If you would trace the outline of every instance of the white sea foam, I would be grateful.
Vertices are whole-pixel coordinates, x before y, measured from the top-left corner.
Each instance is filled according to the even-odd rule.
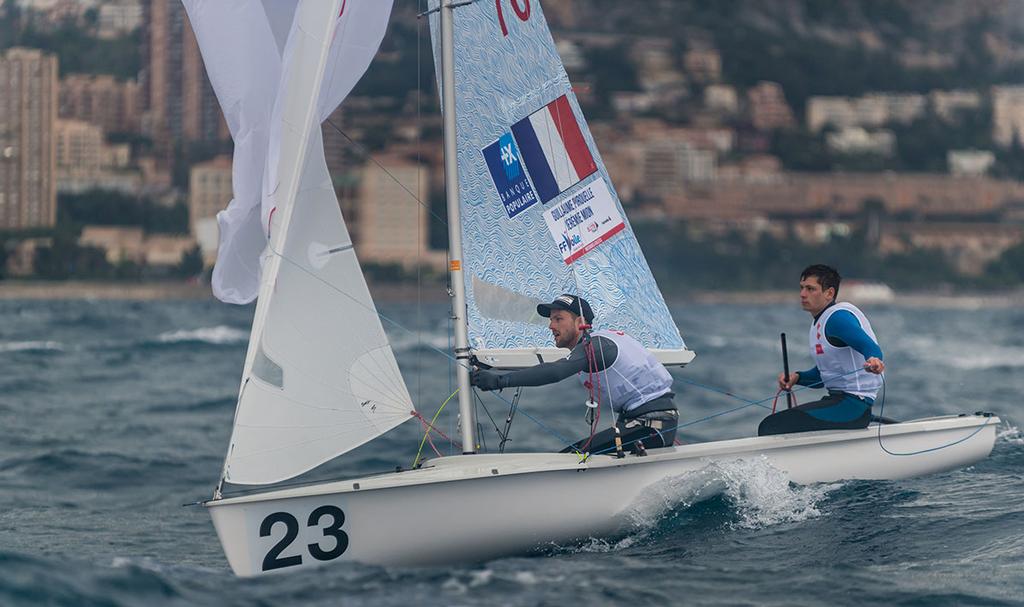
[[[0,342],[0,353],[7,352],[38,351],[62,351],[66,349],[62,343],[53,341],[24,341],[22,342]]]
[[[645,538],[649,528],[640,528],[637,533],[627,536],[617,540],[610,540],[602,538],[590,538],[585,542],[572,548],[568,551],[575,553],[603,553],[614,552],[627,549],[634,545],[639,541]],[[565,550],[561,545],[554,548],[561,550]]]
[[[131,557],[115,556],[111,562],[111,567],[116,568],[123,568],[134,567],[155,572],[161,572],[164,568],[160,563],[149,557],[145,557],[139,558]]]
[[[468,591],[467,585],[454,577],[450,577],[442,583],[441,588],[445,592],[453,594],[464,595]]]
[[[244,343],[248,340],[249,332],[219,324],[219,326],[188,330],[183,329],[161,333],[157,338],[158,342],[165,343],[198,342],[220,345]]]
[[[490,569],[486,569],[477,570],[470,572],[470,579],[468,585],[471,588],[485,585],[491,582],[494,577],[494,571]]]
[[[724,348],[729,344],[729,340],[723,336],[713,334],[705,336],[704,340],[709,347],[718,348]]]
[[[997,440],[1014,444],[1024,444],[1024,435],[1016,426],[1012,425],[1009,421],[1005,421],[998,429]]]
[[[792,485],[786,474],[773,466],[763,457],[722,462],[713,462],[698,470],[664,479],[646,489],[625,514],[633,531],[621,539],[592,538],[570,549],[555,545],[555,550],[568,550],[574,553],[608,553],[627,549],[644,540],[669,513],[689,507],[722,494],[733,505],[740,519],[735,523],[739,528],[755,529],[782,523],[797,522],[821,516],[818,504],[830,492],[840,487],[840,483],[805,486]]]
[[[725,494],[736,507],[740,518],[738,525],[744,528],[758,528],[786,522],[797,522],[820,516],[821,512],[817,506],[828,493],[840,487],[840,483],[797,486],[791,484],[787,475],[770,464],[765,457],[720,463],[715,466],[726,487]]]
[[[1024,367],[1024,347],[1003,345],[981,342],[949,342],[926,336],[906,337],[903,344],[917,359],[928,362],[933,362],[944,367],[950,367],[961,370],[973,371],[1004,367],[1017,368]],[[950,355],[955,352],[955,356]]]
[[[680,507],[687,507],[723,493],[735,507],[739,516],[738,526],[745,528],[758,528],[785,522],[797,522],[822,515],[816,506],[827,493],[839,487],[839,484],[800,486],[793,486],[785,473],[775,468],[764,457],[712,463],[702,469],[686,474],[665,479],[645,492],[643,497],[634,504],[629,514],[630,521],[639,529],[651,528],[667,513]]]
[[[530,585],[530,586],[538,584],[540,581],[536,574],[530,571],[516,571],[513,576],[514,581],[524,585]]]

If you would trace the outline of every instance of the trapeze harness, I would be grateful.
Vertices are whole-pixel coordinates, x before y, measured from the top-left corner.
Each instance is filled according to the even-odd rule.
[[[825,327],[833,314],[844,309],[853,315],[863,331],[877,345],[877,339],[867,318],[857,307],[849,303],[843,302],[831,305],[817,318],[812,321],[809,331],[809,344],[811,357],[815,360],[821,379],[810,384],[814,387],[824,387],[829,393],[821,400],[778,412],[766,417],[758,427],[758,435],[767,435],[829,429],[851,429],[866,428],[871,419],[871,407],[882,384],[882,377],[872,373],[855,371],[862,369],[866,360],[864,355],[848,345],[834,346],[825,335]]]
[[[614,427],[595,434],[596,419],[591,416],[592,436],[580,441],[564,451],[588,451],[592,453],[606,453],[614,450],[621,455],[623,447],[638,453],[644,452],[646,447],[656,448],[672,445],[678,420],[678,415],[671,390],[673,378],[661,363],[635,339],[620,331],[600,330],[591,333],[590,338],[582,344],[586,351],[589,370],[577,373],[580,382],[590,395],[588,406],[593,407],[599,412],[601,400],[609,404],[617,417]],[[617,354],[613,362],[602,371],[597,371],[596,361],[599,354],[604,361],[603,353],[599,352],[601,338],[609,340],[616,345]]]

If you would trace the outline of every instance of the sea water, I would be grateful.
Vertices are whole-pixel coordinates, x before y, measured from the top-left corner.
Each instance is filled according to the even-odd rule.
[[[637,531],[623,538],[600,538],[469,566],[420,569],[345,564],[246,581],[231,575],[205,508],[181,505],[209,497],[220,473],[229,434],[253,309],[206,301],[118,302],[99,301],[0,301],[0,606],[13,605],[744,605],[888,604],[897,605],[1012,605],[1024,601],[1024,438],[1015,425],[1024,420],[1024,309],[1005,308],[865,306],[887,356],[885,415],[901,419],[990,409],[1004,419],[992,456],[970,468],[910,480],[793,486],[783,474],[758,460],[720,464],[654,486],[629,512]],[[808,317],[794,305],[710,305],[673,303],[673,314],[697,359],[687,369],[672,371],[683,424],[745,404],[688,381],[756,400],[771,395],[781,365],[778,335],[786,330],[794,369],[811,366],[804,342]],[[430,417],[453,390],[445,304],[381,303],[381,310],[411,395],[422,413]],[[559,385],[525,390],[520,406],[544,426],[518,414],[507,447],[511,451],[556,450],[585,433],[585,395],[573,379]],[[317,472],[320,478],[360,475],[412,464],[423,430],[413,421]],[[683,442],[750,436],[766,410],[754,405],[680,430]],[[483,402],[500,427],[508,410],[504,401],[484,394]],[[481,433],[491,451],[499,443],[488,416],[481,410]],[[438,427],[454,436],[454,404],[439,416]],[[439,451],[451,449],[436,438]]]

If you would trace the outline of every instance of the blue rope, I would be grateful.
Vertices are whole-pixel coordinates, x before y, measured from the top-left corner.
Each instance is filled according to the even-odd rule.
[[[908,452],[894,452],[887,449],[882,443],[882,426],[885,424],[879,424],[877,438],[880,448],[886,453],[893,456],[912,456],[936,451],[957,445],[970,439],[987,427],[991,420],[990,416],[983,424],[977,427],[974,431],[962,438],[944,445],[916,451]],[[882,395],[880,399],[880,404],[879,417],[883,417],[884,413],[885,397],[885,381],[883,375],[882,380]]]
[[[735,394],[727,390],[711,386],[698,382],[684,378],[676,378],[679,380],[692,385],[714,392],[725,395],[750,404],[758,404],[765,408],[771,408],[766,405],[760,404],[772,398],[765,399],[756,402]]]

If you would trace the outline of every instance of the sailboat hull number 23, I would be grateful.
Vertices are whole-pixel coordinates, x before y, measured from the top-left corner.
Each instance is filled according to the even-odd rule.
[[[323,536],[328,539],[321,542],[309,543],[306,547],[309,555],[318,561],[328,561],[339,557],[347,550],[349,543],[348,535],[341,528],[345,521],[345,515],[341,509],[332,505],[325,505],[312,510],[306,523],[307,527],[320,527],[321,523],[327,521],[328,525],[322,529]],[[266,554],[262,563],[262,571],[269,571],[282,568],[301,565],[303,561],[303,554],[281,557],[282,552],[289,548],[299,535],[299,523],[295,516],[287,512],[274,512],[263,519],[259,529],[260,537],[269,537],[274,527],[283,524],[285,528],[285,535]]]

